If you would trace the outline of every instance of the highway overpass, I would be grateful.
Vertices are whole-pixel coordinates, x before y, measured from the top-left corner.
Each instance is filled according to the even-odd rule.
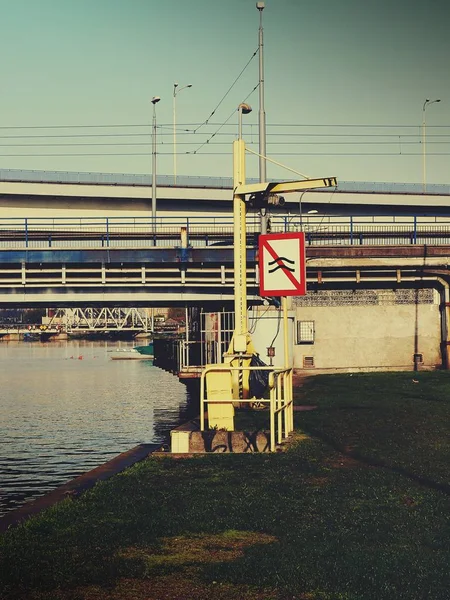
[[[0,173],[0,216],[21,217],[81,217],[148,216],[151,212],[152,193],[151,176],[145,175],[28,171],[2,169]],[[276,209],[274,213],[293,215],[310,210],[319,210],[322,214],[365,215],[418,214],[427,215],[450,215],[450,185],[427,184],[427,194],[423,194],[422,184],[367,182],[339,182],[336,188],[323,190],[319,189],[286,195],[287,205],[282,209]],[[177,176],[177,185],[173,185],[173,177],[161,175],[157,177],[157,216],[184,215],[225,215],[231,213],[232,197],[232,178],[196,177]]]

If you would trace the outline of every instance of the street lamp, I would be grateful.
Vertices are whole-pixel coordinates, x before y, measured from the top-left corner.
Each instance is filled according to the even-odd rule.
[[[426,99],[423,105],[422,133],[422,139],[423,161],[423,193],[426,193],[426,110],[427,106],[436,103],[438,103],[442,100],[438,99],[432,100]]]
[[[242,138],[242,114],[248,114],[253,111],[252,110],[251,106],[249,104],[245,103],[241,103],[238,108],[238,139],[241,140]]]
[[[173,145],[174,177],[174,185],[176,185],[176,174],[177,176],[176,167],[176,109],[176,98],[177,94],[181,92],[184,89],[191,88],[192,84],[186,85],[178,89],[178,83],[174,83],[173,88]]]
[[[154,96],[151,101],[153,105],[153,111],[152,134],[152,214],[153,224],[156,229],[156,163],[156,104],[160,101],[160,97]]]

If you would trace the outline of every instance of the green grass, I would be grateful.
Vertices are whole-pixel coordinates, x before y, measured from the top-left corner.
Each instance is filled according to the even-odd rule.
[[[450,375],[442,372],[321,376],[307,379],[296,391],[296,403],[317,405],[317,410],[295,413],[297,434],[286,452],[272,455],[214,455],[176,460],[168,457],[150,459],[99,485],[77,499],[69,499],[0,538],[0,597],[32,600],[83,599],[151,600],[162,599],[293,600],[449,600],[450,529],[449,472]]]
[[[352,456],[404,472],[408,476],[422,478],[431,485],[441,485],[449,491],[450,423],[450,372],[423,372],[419,373],[380,373],[310,377],[303,386],[296,389],[295,399],[297,403],[319,405],[317,410],[304,413],[298,418],[303,428],[331,444],[336,448]]]

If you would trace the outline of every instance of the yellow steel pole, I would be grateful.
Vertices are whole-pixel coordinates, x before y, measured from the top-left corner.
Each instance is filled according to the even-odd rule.
[[[289,356],[288,333],[288,319],[287,300],[287,296],[282,296],[281,300],[283,313],[283,320],[284,342],[284,366],[286,369],[290,367],[289,360]]]
[[[230,400],[208,406],[208,420],[210,428],[225,429],[229,431],[234,431],[234,405],[241,399],[248,397],[248,386],[249,372],[241,368],[249,365],[253,347],[248,330],[247,319],[247,297],[246,222],[246,214],[245,195],[237,194],[236,190],[245,183],[245,145],[241,133],[241,120],[242,112],[249,112],[250,107],[246,105],[239,105],[239,139],[233,142],[233,185],[234,253],[234,292],[235,324],[233,337],[224,360],[231,365],[242,367],[229,373],[232,398]],[[219,390],[225,401],[227,395],[226,391],[227,385],[218,374],[210,374],[207,384],[208,390],[208,397],[215,395]]]
[[[246,349],[247,325],[247,302],[246,251],[246,210],[244,197],[234,193],[233,200],[234,230],[234,259],[235,297],[235,331],[233,347],[233,352],[244,352]],[[233,187],[235,191],[238,186],[245,184],[245,145],[244,140],[240,139],[233,142]]]
[[[292,373],[284,376],[284,382],[285,384],[283,388],[284,402],[286,407],[284,412],[285,424],[285,429],[286,437],[293,429],[293,407],[292,403],[288,408],[287,405],[292,402],[293,397],[292,378]],[[281,300],[282,303],[283,315],[284,345],[284,365],[285,369],[290,369],[292,365],[289,360],[289,342],[288,314],[287,297],[283,296]]]

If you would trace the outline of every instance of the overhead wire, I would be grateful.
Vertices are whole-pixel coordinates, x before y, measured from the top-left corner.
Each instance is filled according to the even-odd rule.
[[[206,120],[192,130],[184,130],[188,133],[197,133],[203,126],[207,125],[218,109],[222,104],[233,88],[239,80],[259,51],[259,48],[257,48],[241,71],[230,86],[214,109]],[[204,143],[202,144],[192,152],[186,152],[186,154],[195,154],[202,148],[210,142],[227,123],[231,118],[235,112],[234,110],[226,120],[226,121],[220,124],[218,129],[206,139]],[[13,126],[11,127],[0,127],[0,129],[25,129],[25,126]],[[44,129],[44,126],[33,126],[29,129]],[[250,92],[247,98],[256,90],[259,84]],[[55,125],[47,127],[53,129],[57,127],[61,128],[64,126],[53,126]],[[86,127],[92,128],[97,126],[92,125],[91,125]],[[49,146],[52,144],[42,144],[42,146]],[[113,137],[115,134],[105,134]],[[132,127],[139,127],[139,125],[132,125]],[[62,144],[59,146],[69,145],[71,144]],[[116,125],[110,127],[121,127]],[[93,146],[101,144],[90,144]],[[94,137],[95,137],[95,134],[90,134]],[[115,146],[119,144],[110,144]],[[106,126],[98,126],[99,127],[108,127]],[[82,126],[74,126],[78,128]],[[25,147],[29,145],[22,145]]]
[[[237,109],[234,109],[232,113],[229,116],[224,123],[220,125],[218,129],[204,142],[192,152],[187,152],[184,154],[197,154],[199,150],[200,150],[206,145],[218,134],[220,130],[236,113]],[[251,95],[259,86],[259,84],[257,84],[253,89],[245,98],[243,101],[244,103]]]
[[[422,156],[422,152],[402,152],[388,152],[384,153],[380,152],[303,152],[272,152],[272,156],[299,156],[342,157],[388,157],[401,156],[405,157],[412,156]],[[78,157],[89,156],[149,156],[149,152],[133,152],[125,153],[121,152],[101,153],[87,153],[28,153],[16,154],[6,153],[0,154],[1,157],[61,157],[80,156]],[[205,152],[200,156],[229,156],[230,152]],[[438,157],[450,156],[450,152],[427,152],[427,156],[440,156]],[[172,151],[159,151],[158,155],[174,156]],[[184,154],[194,154],[188,152]]]
[[[271,123],[266,125],[269,127],[310,128],[310,127],[321,128],[373,128],[377,129],[382,128],[394,128],[398,129],[413,128],[421,128],[422,124],[369,124],[315,123]],[[17,130],[58,129],[63,129],[122,128],[127,127],[134,128],[151,127],[151,123],[116,124],[88,124],[84,125],[78,124],[50,125],[0,125],[0,130],[9,130],[7,129]],[[206,121],[199,123],[181,123],[178,125],[192,128],[194,126],[197,128],[204,125]],[[450,125],[438,124],[426,126],[435,129],[449,129]],[[173,129],[173,124],[167,123],[162,123],[157,127]],[[222,124],[215,122],[207,122],[211,126],[217,126]],[[190,128],[188,132],[194,132]]]
[[[287,132],[269,132],[267,136],[267,144],[271,149],[272,154],[278,156],[352,156],[356,155],[373,156],[402,156],[417,155],[420,151],[415,152],[405,151],[408,146],[421,145],[422,140],[419,134],[375,134],[371,133],[357,134],[351,134],[347,133],[335,134],[308,133],[307,135]],[[148,137],[148,133],[86,133],[11,135],[0,135],[0,142],[10,140],[12,143],[0,143],[0,147],[12,149],[16,148],[73,147],[99,147],[104,146],[112,148],[125,147],[145,147],[150,145],[150,141],[140,142],[135,140]],[[221,131],[235,113],[234,109],[225,121],[201,144],[194,149],[181,152],[179,154],[198,154],[206,145],[218,147],[230,143],[229,138],[235,138],[235,132]],[[398,146],[399,150],[395,152],[388,151],[384,152],[375,151],[369,152],[349,152],[335,151],[339,147],[345,146],[364,147],[381,147]],[[429,133],[427,137],[429,144],[435,147],[447,145],[450,140],[450,134],[437,134]],[[172,133],[162,132],[159,136],[158,146],[172,146]],[[315,147],[328,146],[329,152],[300,152],[301,147]],[[286,148],[296,146],[298,151],[281,152],[274,150],[280,146]],[[448,153],[439,151],[433,152],[430,146],[428,154],[447,156]],[[192,146],[192,141],[178,141],[180,146]],[[220,152],[208,152],[202,151],[203,155],[216,155]],[[191,135],[188,131],[184,131],[185,140]],[[250,148],[254,143],[250,141],[246,143]],[[256,90],[256,85],[245,100]],[[112,140],[103,142],[96,140]],[[65,140],[60,142],[52,140]],[[220,136],[221,140],[215,140]]]
[[[274,133],[268,132],[266,137],[299,138],[393,138],[401,140],[407,138],[417,138],[422,137],[418,134],[318,134],[314,133],[302,134],[283,133],[277,132]],[[148,137],[149,133],[108,133],[106,134],[89,134],[25,135],[0,135],[0,139],[57,139],[80,138],[95,138],[128,137],[132,138],[141,137]],[[427,139],[432,138],[450,138],[450,134],[435,134],[431,133],[427,135]],[[172,137],[172,129],[171,132],[160,132],[158,136],[168,137]],[[235,135],[234,131],[220,133],[220,135],[230,137]],[[184,129],[179,135],[191,135],[192,133]],[[256,90],[258,86],[256,86],[245,99],[244,101]],[[223,122],[220,127],[225,126],[228,122]],[[348,142],[352,144],[357,142]]]
[[[421,151],[405,151],[407,147],[420,146],[423,142],[420,133],[408,133],[404,128],[412,128],[416,129],[421,126],[402,125],[318,124],[313,125],[299,124],[268,124],[267,142],[273,156],[419,156]],[[15,143],[0,143],[1,148],[17,149],[21,148],[80,147],[92,148],[147,147],[151,142],[133,140],[149,137],[149,132],[124,132],[123,128],[151,127],[149,124],[131,124],[125,125],[112,124],[108,125],[84,125],[12,126],[0,126],[0,140],[10,140]],[[207,156],[226,156],[229,152],[204,151],[205,146],[218,147],[228,144],[227,138],[235,138],[236,132],[222,129],[230,126],[229,121],[237,110],[233,110],[225,121],[218,124],[210,121],[211,117],[222,103],[257,53],[254,53],[207,120],[192,129],[184,129],[181,133],[186,139],[202,126],[207,125],[217,127],[205,141],[193,150],[185,150],[182,154],[201,154]],[[41,153],[24,153],[18,154],[4,152],[1,156],[21,157],[72,156],[145,156],[149,152],[105,153],[96,152],[47,154]],[[430,146],[427,154],[431,156],[449,156],[448,152],[437,151],[437,145],[443,146],[450,142],[450,133],[440,133],[450,128],[448,125],[431,126],[439,132],[428,132],[427,137],[428,143],[436,149],[433,153]],[[157,143],[160,147],[173,145],[172,140],[173,128],[169,131],[160,131],[169,126],[161,125]],[[321,128],[328,127],[349,128],[350,132],[319,132],[303,131],[314,127]],[[339,151],[337,147],[345,146],[364,147],[373,147],[373,151]],[[301,152],[301,147],[313,147],[327,146],[329,151]],[[289,147],[297,147],[299,151],[275,151],[278,146]],[[191,146],[193,141],[179,141],[179,146]],[[365,128],[376,128],[376,132],[357,132]],[[243,127],[244,131],[253,128],[253,124],[245,123]],[[389,151],[389,146],[398,146],[398,152]],[[258,83],[246,97],[245,102],[258,87]],[[386,148],[386,152],[375,151],[376,146]],[[20,134],[9,134],[6,130],[18,130]],[[389,128],[388,132],[380,133],[379,128]],[[44,128],[58,133],[43,133]],[[117,131],[103,131],[107,128],[113,128]],[[81,128],[87,128],[89,132],[81,132]],[[250,148],[254,143],[250,141],[246,143]],[[23,133],[27,129],[36,133]],[[94,132],[95,127],[103,132]],[[170,154],[161,150],[159,154]],[[58,143],[52,140],[65,140]],[[220,136],[222,141],[214,139]],[[103,142],[99,140],[112,140]]]
[[[216,112],[223,102],[235,85],[247,68],[257,54],[258,54],[259,48],[257,48],[252,55],[244,67],[231,85],[223,96],[222,98],[206,120],[193,130],[193,133],[196,133],[200,128],[209,123],[209,121]]]

